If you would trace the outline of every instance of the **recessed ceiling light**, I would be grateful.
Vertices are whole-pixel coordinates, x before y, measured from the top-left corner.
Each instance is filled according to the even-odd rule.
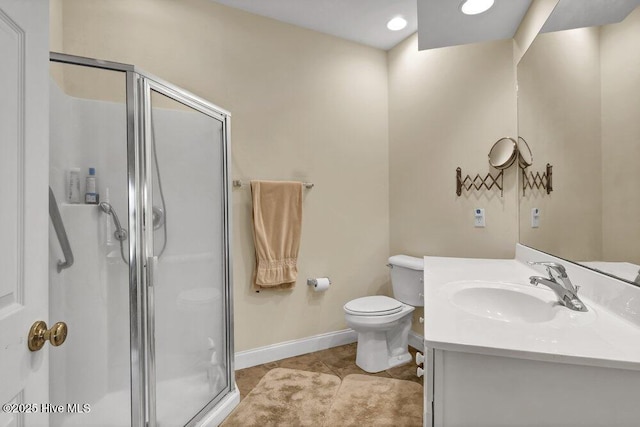
[[[460,9],[464,14],[469,15],[476,15],[484,12],[491,8],[494,4],[494,0],[466,0],[461,4]]]
[[[407,25],[407,20],[400,16],[397,16],[388,21],[387,26],[388,29],[392,31],[398,31],[404,29]]]

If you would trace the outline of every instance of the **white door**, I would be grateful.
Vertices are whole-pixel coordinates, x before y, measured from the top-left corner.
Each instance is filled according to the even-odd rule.
[[[48,344],[42,351],[32,352],[27,348],[27,334],[32,324],[39,319],[49,323],[48,310],[48,95],[48,20],[49,6],[47,0],[0,0],[0,405],[0,426],[36,426],[47,425],[48,415],[42,413],[40,404],[48,403]]]

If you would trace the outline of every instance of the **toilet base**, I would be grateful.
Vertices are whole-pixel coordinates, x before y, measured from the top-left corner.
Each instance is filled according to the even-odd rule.
[[[346,313],[345,318],[347,325],[358,333],[358,339],[356,361],[356,365],[365,371],[371,373],[381,372],[387,369],[407,363],[412,359],[408,349],[408,335],[411,328],[413,307],[404,304],[402,310],[393,314],[382,316],[363,316]]]
[[[398,354],[392,355],[389,354],[387,346],[387,340],[384,332],[365,332],[360,334],[359,333],[356,360],[356,365],[368,373],[375,373],[408,363],[413,359],[408,351],[408,346],[403,349],[395,349]],[[379,335],[378,337],[370,336],[375,334]]]
[[[365,371],[371,373],[375,373],[410,362],[413,359],[408,351],[408,335],[411,325],[411,310],[392,328],[387,330],[367,329],[358,331],[358,339],[356,361],[356,365]]]
[[[412,357],[410,353],[407,350],[407,352],[397,356],[393,356],[389,358],[389,368],[387,369],[402,365],[406,364],[412,361]]]

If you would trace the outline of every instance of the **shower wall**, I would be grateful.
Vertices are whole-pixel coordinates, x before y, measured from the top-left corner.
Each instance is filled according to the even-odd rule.
[[[76,422],[61,415],[52,417],[52,425],[100,425],[108,417],[110,423],[127,426],[130,422],[129,269],[121,257],[119,243],[112,235],[114,228],[111,218],[94,205],[67,204],[65,188],[68,170],[74,167],[82,168],[81,193],[84,194],[84,179],[88,167],[96,167],[98,191],[103,201],[107,195],[124,228],[128,229],[126,110],[124,103],[69,96],[51,79],[50,184],[56,197],[75,258],[74,265],[58,274],[55,267],[62,255],[53,228],[50,233],[50,275],[51,319],[67,321],[70,334],[65,345],[51,352],[51,395],[63,404],[69,402],[87,402],[96,408]],[[177,409],[165,404],[158,408],[158,419],[168,424],[185,422],[170,417],[182,411],[194,415],[202,408],[203,402],[185,398],[194,382],[182,382],[186,377],[205,376],[199,384],[203,397],[210,394],[205,364],[213,360],[213,351],[218,350],[217,363],[223,363],[224,339],[221,325],[212,332],[213,324],[219,324],[222,302],[221,283],[210,283],[210,277],[222,277],[219,255],[211,246],[221,247],[222,235],[207,244],[199,236],[210,223],[221,228],[222,214],[211,207],[209,201],[221,202],[221,154],[220,135],[207,116],[187,111],[176,103],[173,109],[153,108],[153,124],[164,196],[166,200],[167,236],[166,250],[160,257],[155,285],[156,329],[156,356],[158,391],[158,402],[170,401]],[[156,253],[164,246],[165,236],[162,227],[154,232]],[[162,206],[159,195],[154,186],[154,206]],[[217,184],[209,177],[213,172],[220,176]],[[189,165],[179,174],[174,171],[180,165]],[[124,249],[127,257],[129,243],[126,239]],[[202,206],[201,210],[193,210],[194,205]],[[195,407],[185,409],[191,401]],[[105,405],[112,410],[100,411]]]

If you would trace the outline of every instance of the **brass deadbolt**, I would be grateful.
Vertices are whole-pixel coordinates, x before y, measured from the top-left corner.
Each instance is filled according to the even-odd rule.
[[[28,337],[28,346],[31,351],[39,351],[48,339],[53,346],[59,346],[65,342],[67,334],[67,325],[63,322],[56,322],[51,329],[47,329],[47,324],[43,321],[36,321],[30,329]]]

